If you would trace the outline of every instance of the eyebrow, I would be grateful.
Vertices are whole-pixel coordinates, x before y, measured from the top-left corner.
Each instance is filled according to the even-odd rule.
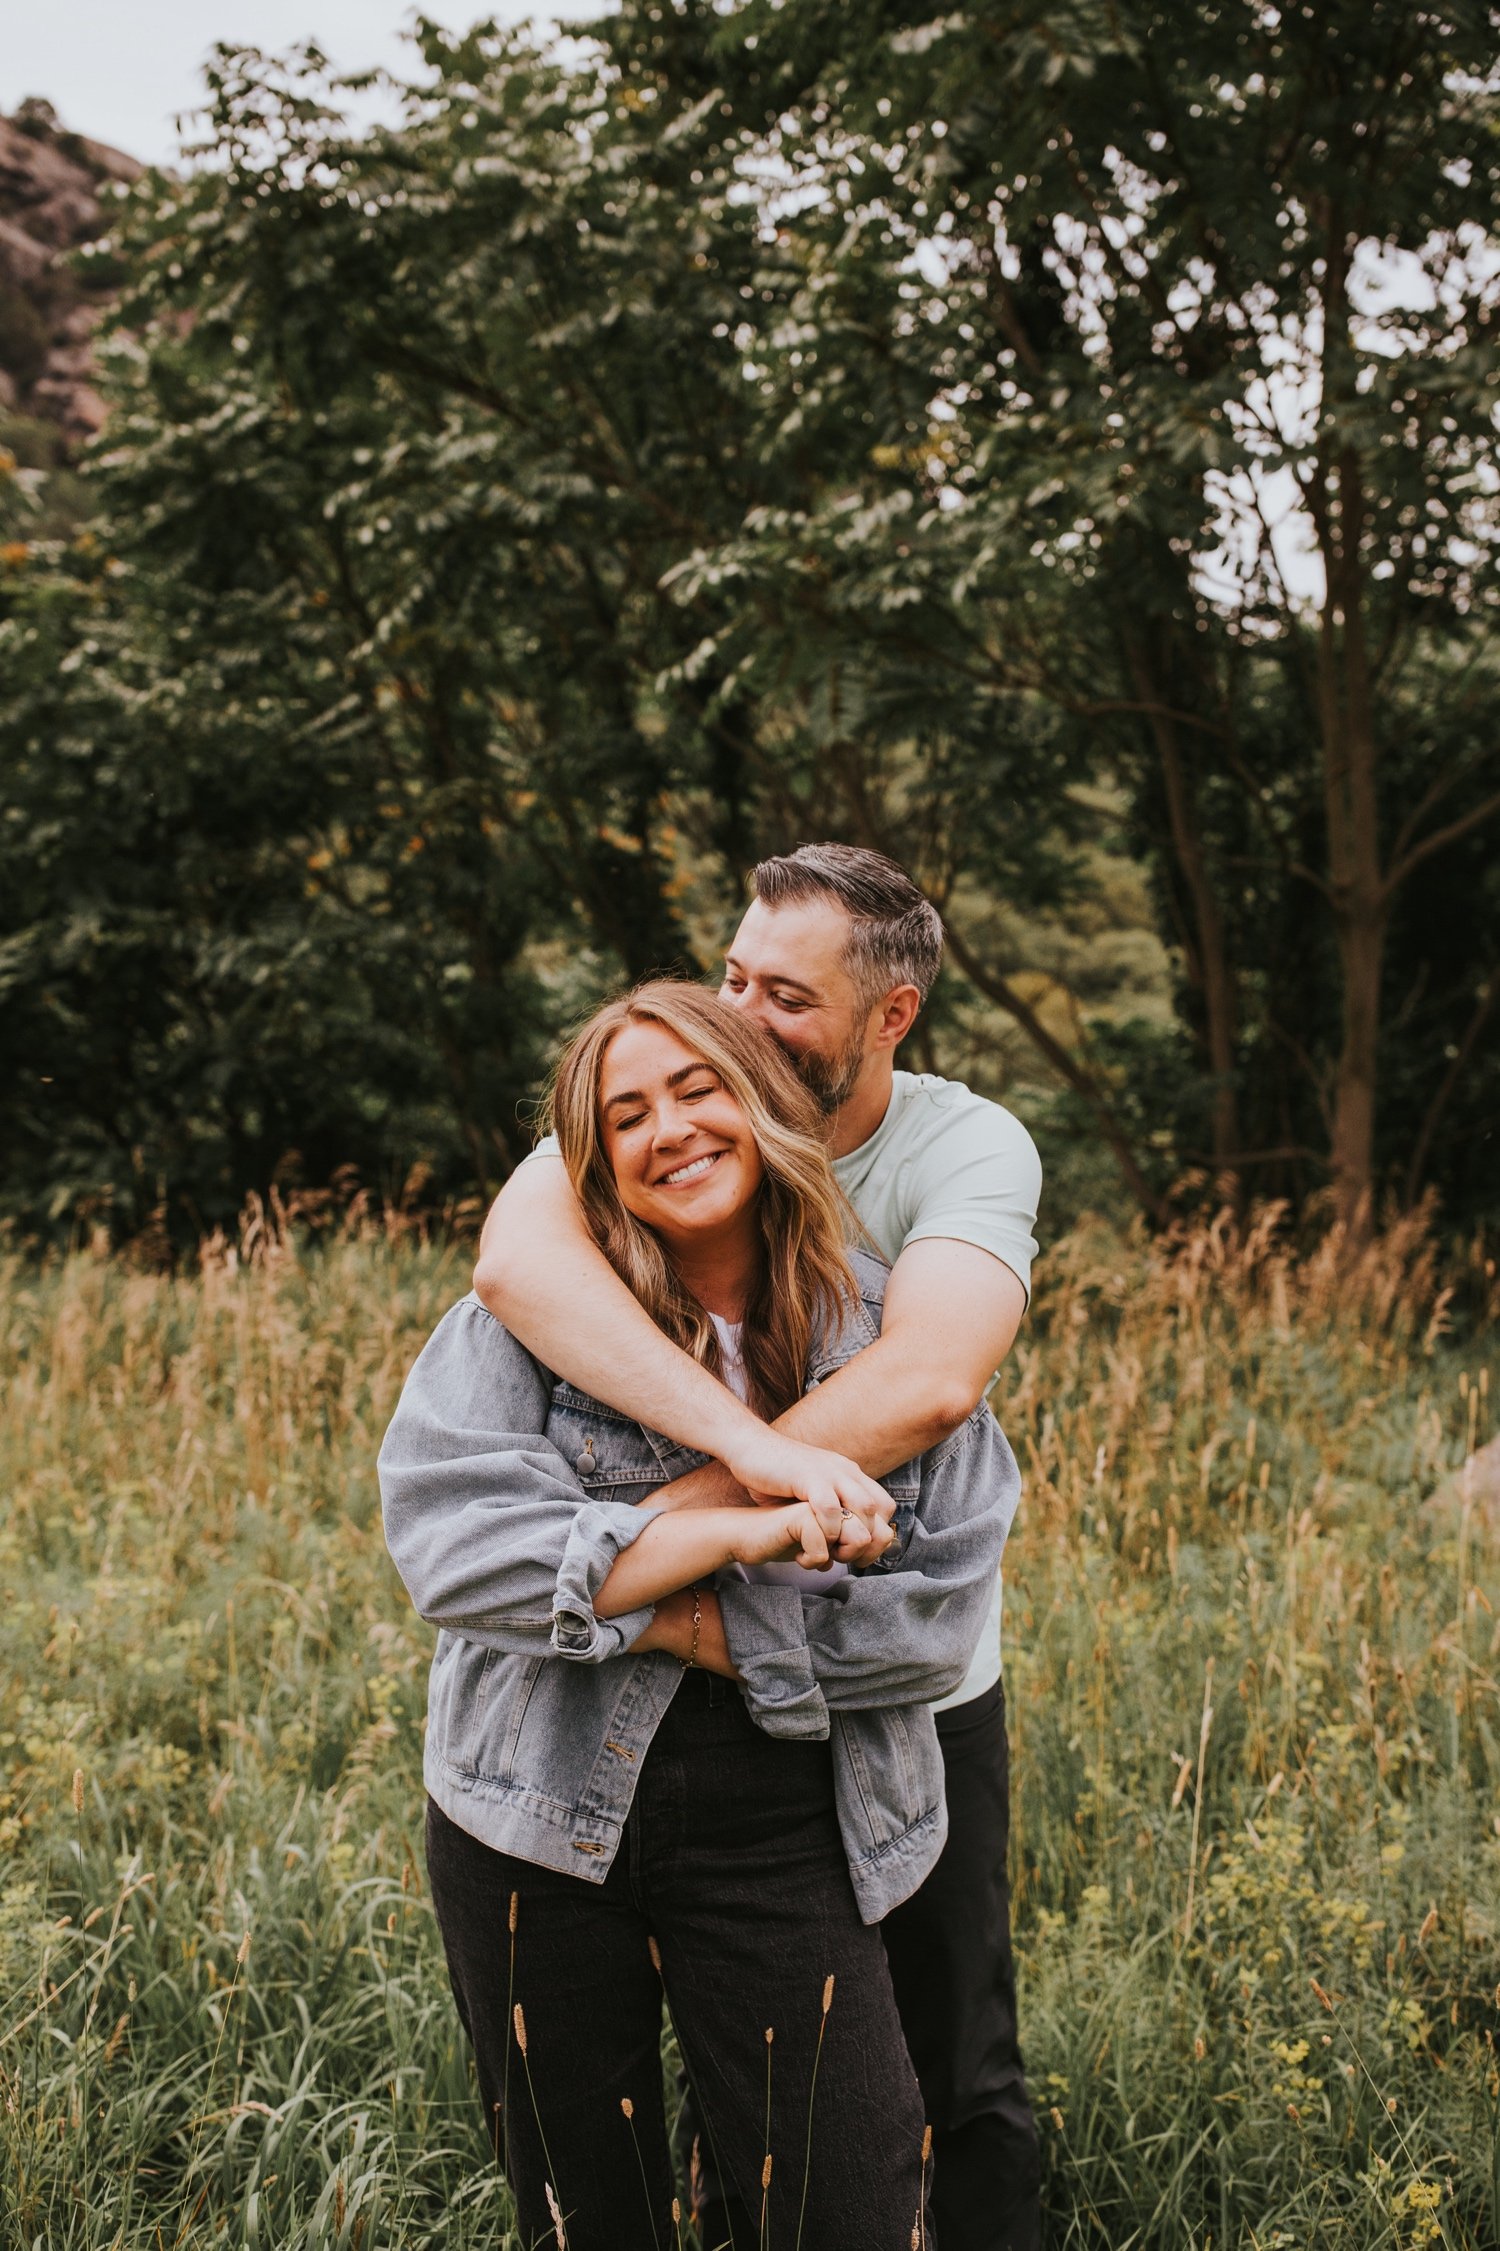
[[[713,1073],[713,1066],[700,1058],[667,1075],[666,1086],[674,1088],[696,1073],[702,1071]],[[637,1090],[621,1091],[608,1099],[603,1107],[611,1109],[622,1104],[645,1102],[646,1096]]]
[[[790,987],[814,1000],[820,997],[817,989],[788,974],[778,971],[772,971],[764,978],[764,982]],[[725,954],[726,967],[740,970],[743,975],[743,965],[738,962],[733,954]]]

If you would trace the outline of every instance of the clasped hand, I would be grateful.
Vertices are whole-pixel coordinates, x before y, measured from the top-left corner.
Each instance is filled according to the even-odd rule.
[[[760,1520],[745,1527],[746,1548],[739,1559],[746,1563],[793,1560],[812,1570],[836,1560],[854,1566],[872,1563],[891,1545],[894,1504],[886,1490],[850,1459],[827,1448],[807,1444],[762,1425],[725,1464],[756,1505]]]
[[[734,1527],[734,1560],[747,1564],[794,1559],[812,1570],[833,1561],[867,1566],[890,1547],[895,1504],[885,1489],[848,1458],[829,1449],[797,1441],[768,1426],[758,1424],[733,1452],[654,1491],[639,1506],[671,1513],[736,1508],[746,1520]]]
[[[894,1506],[882,1492],[887,1512],[878,1513],[851,1509],[836,1500],[800,1501],[746,1512],[744,1526],[735,1534],[739,1560],[746,1565],[792,1560],[809,1569],[823,1568],[835,1561],[854,1567],[873,1563],[891,1546],[894,1536],[887,1514]]]
[[[890,1522],[895,1507],[887,1492],[852,1460],[830,1449],[796,1440],[769,1426],[759,1424],[724,1457],[725,1466],[754,1503],[780,1509],[789,1500],[800,1500],[821,1508],[848,1509],[871,1521]]]

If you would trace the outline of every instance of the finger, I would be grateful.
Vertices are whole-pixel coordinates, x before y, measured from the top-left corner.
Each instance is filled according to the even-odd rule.
[[[845,1513],[844,1505],[835,1491],[828,1491],[810,1500],[805,1504],[826,1540],[835,1542],[839,1536]]]
[[[895,1504],[890,1496],[879,1490],[878,1498],[873,1498],[862,1488],[856,1492],[842,1491],[840,1497],[842,1506],[869,1522],[887,1522],[895,1515]]]
[[[837,1480],[843,1504],[867,1516],[886,1517],[894,1513],[894,1502],[884,1488],[858,1468],[851,1462]]]
[[[853,1557],[863,1558],[873,1550],[874,1527],[856,1512],[846,1511],[842,1519],[837,1544],[837,1553],[841,1559],[848,1560]]]
[[[867,1565],[876,1559],[877,1551],[866,1537],[840,1541],[835,1551],[835,1559],[852,1567]]]
[[[895,1536],[891,1527],[883,1523],[872,1524],[859,1519],[860,1530],[856,1545],[855,1522],[851,1521],[845,1528],[850,1537],[847,1553],[841,1543],[840,1553],[843,1560],[855,1560],[866,1565],[874,1562],[893,1545]]]
[[[829,1544],[816,1517],[810,1510],[799,1511],[799,1521],[792,1527],[799,1542],[798,1563],[805,1568],[813,1569],[826,1567],[830,1559]]]
[[[819,1498],[832,1498],[842,1507],[869,1518],[888,1516],[894,1512],[894,1504],[884,1488],[869,1478],[852,1463],[841,1460],[829,1473],[825,1482],[819,1483],[816,1488]]]

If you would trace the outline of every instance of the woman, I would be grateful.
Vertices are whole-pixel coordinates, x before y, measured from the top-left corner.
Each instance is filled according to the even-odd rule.
[[[411,1374],[380,1457],[388,1543],[418,1610],[441,1628],[431,1678],[425,1771],[433,1900],[498,2154],[514,2187],[523,2239],[588,2251],[658,2251],[675,2233],[658,2049],[664,1988],[719,2170],[776,2251],[904,2251],[924,2219],[923,2121],[876,1926],[927,1874],[945,1837],[940,1760],[928,1705],[964,1677],[1019,1486],[1009,1449],[986,1410],[879,1488],[842,1481],[861,1507],[672,1508],[657,1493],[701,1461],[549,1376],[471,1296],[446,1315]],[[877,1334],[885,1269],[842,1248],[843,1212],[811,1098],[767,1035],[693,986],[655,982],[600,1011],[563,1056],[552,1104],[559,1144],[595,1239],[663,1328],[770,1416]]]

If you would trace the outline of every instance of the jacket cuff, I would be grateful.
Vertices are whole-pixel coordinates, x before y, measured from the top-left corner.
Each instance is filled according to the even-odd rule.
[[[742,1682],[743,1694],[752,1720],[768,1735],[785,1738],[824,1739],[831,1734],[827,1704],[815,1677],[807,1641],[800,1591],[784,1584],[752,1582],[726,1572],[719,1575],[716,1586],[727,1643]]]
[[[601,1620],[594,1611],[593,1601],[619,1554],[630,1547],[658,1511],[647,1511],[617,1503],[587,1502],[574,1515],[559,1567],[553,1603],[552,1652],[561,1657],[584,1662],[597,1662],[625,1654],[650,1624],[655,1614],[653,1604]]]

